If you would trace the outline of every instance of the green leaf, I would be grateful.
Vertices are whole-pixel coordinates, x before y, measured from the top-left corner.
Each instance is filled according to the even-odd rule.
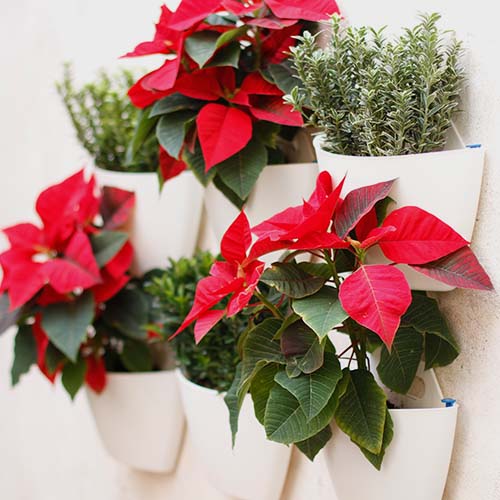
[[[270,393],[266,408],[264,422],[267,438],[273,441],[285,444],[297,443],[310,438],[326,427],[331,421],[336,409],[339,400],[334,395],[320,413],[310,420],[308,420],[297,399],[287,390],[278,384],[273,387]]]
[[[378,386],[372,374],[365,370],[355,370],[350,372],[345,368],[344,374],[346,389],[340,400],[335,415],[336,422],[340,429],[350,437],[352,441],[373,454],[380,454],[382,447],[386,413],[386,397],[383,390]]]
[[[28,373],[31,366],[37,362],[37,354],[36,343],[30,325],[21,325],[18,329],[14,343],[14,357],[11,369],[11,380],[12,386],[15,386],[19,381],[22,375]]]
[[[91,292],[87,291],[73,302],[52,304],[46,307],[42,317],[42,326],[52,343],[73,362],[76,362],[79,349],[87,334],[87,328],[93,323],[95,305],[93,296]]]
[[[252,139],[242,150],[221,163],[217,165],[217,173],[226,185],[242,199],[246,199],[252,190],[261,172],[267,164],[267,150],[263,143]]]
[[[231,42],[235,39],[239,37],[244,35],[248,30],[248,25],[244,25],[239,27],[225,32],[221,34],[218,38],[216,42],[216,48],[219,48],[226,44]]]
[[[325,263],[301,262],[297,264],[302,270],[309,274],[316,276],[322,277],[326,280],[331,279],[332,273],[329,265]]]
[[[313,461],[318,452],[325,446],[332,437],[332,433],[330,425],[327,425],[326,427],[313,436],[303,441],[296,443],[295,444],[299,450],[309,458],[309,460]]]
[[[412,328],[400,328],[395,336],[390,353],[385,346],[382,348],[380,361],[377,368],[377,371],[383,384],[393,391],[403,394],[407,393],[413,383],[423,352],[423,335],[419,332]]]
[[[293,61],[290,59],[286,59],[283,63],[277,64],[273,64],[269,65],[269,71],[274,81],[279,88],[286,94],[291,93],[292,89],[296,87],[300,87],[302,83],[300,79],[298,79],[296,71],[293,67]]]
[[[308,421],[317,416],[328,403],[332,396],[338,383],[343,376],[339,361],[334,353],[325,353],[325,359],[322,367],[310,374],[304,374],[295,378],[289,378],[285,372],[281,371],[276,376],[275,381],[295,396]]]
[[[157,139],[160,144],[168,153],[172,158],[178,158],[183,145],[190,121],[196,116],[196,112],[189,110],[181,110],[161,117],[157,125],[156,132]]]
[[[157,116],[149,118],[150,108],[145,108],[139,112],[137,123],[132,139],[127,149],[125,161],[126,165],[130,165],[134,163],[136,155],[144,143],[151,135],[158,120]]]
[[[69,362],[65,364],[62,374],[61,380],[64,387],[72,399],[73,399],[84,382],[87,365],[84,359],[80,357],[76,363]]]
[[[98,265],[101,268],[105,266],[122,248],[128,239],[128,235],[126,232],[112,231],[101,231],[100,233],[91,235],[90,239],[93,252]]]
[[[0,295],[0,334],[6,331],[10,327],[15,325],[21,316],[22,308],[19,308],[12,311],[10,309],[10,301],[7,293],[5,292]]]
[[[383,438],[381,452],[378,454],[374,454],[365,449],[361,447],[360,448],[365,456],[372,464],[377,470],[380,470],[385,453],[386,450],[393,438],[394,432],[394,427],[392,418],[390,414],[389,410],[386,410],[386,418],[385,422]]]
[[[246,200],[241,198],[231,189],[225,183],[220,177],[221,176],[216,175],[213,179],[213,183],[215,186],[226,198],[229,201],[236,207],[241,210],[246,202]],[[211,170],[217,170],[215,167]]]
[[[148,322],[149,302],[143,293],[135,289],[131,289],[125,288],[109,301],[103,314],[103,318],[108,325],[117,329],[125,335],[133,339],[144,339],[148,336],[145,326]]]
[[[188,55],[197,63],[201,69],[205,64],[214,54],[217,47],[217,42],[219,38],[219,33],[212,31],[202,31],[193,34],[185,39],[184,47]]]
[[[337,273],[352,272],[355,268],[355,258],[354,254],[346,250],[338,250],[336,253],[335,260],[334,262]]]
[[[313,294],[320,290],[325,283],[326,279],[322,277],[312,275],[306,272],[297,264],[292,262],[288,263],[282,263],[278,262],[273,264],[270,268],[265,271],[261,278],[264,283],[275,288],[280,292],[292,298],[299,299]]]
[[[276,364],[272,363],[260,369],[253,379],[250,387],[250,391],[254,406],[255,415],[259,422],[264,425],[265,412],[268,399],[269,399],[270,392],[275,385],[275,377],[279,369]]]
[[[229,412],[229,418],[232,437],[232,445],[234,449],[236,436],[238,429],[239,412],[240,412],[246,394],[239,394],[239,389],[241,385],[242,365],[241,363],[237,365],[234,378],[230,388],[225,395],[224,400]]]
[[[124,342],[122,351],[120,354],[120,358],[126,369],[130,372],[150,372],[153,368],[153,361],[151,352],[147,345],[143,342],[128,339]]]
[[[66,356],[56,347],[51,343],[49,343],[45,352],[45,362],[46,368],[48,373],[52,375],[56,373],[56,372],[67,360]]]
[[[430,368],[446,366],[453,362],[459,356],[459,350],[451,343],[436,335],[426,334],[425,337],[425,369],[430,369]]]
[[[216,175],[217,171],[214,167],[207,172],[205,172],[205,163],[199,141],[197,140],[193,151],[191,152],[188,148],[184,148],[183,153],[183,159],[189,166],[191,170],[195,175],[199,181],[202,185],[207,186],[214,177]]]
[[[307,373],[311,373],[318,369],[323,365],[324,353],[324,344],[320,342],[318,336],[306,324],[301,321],[297,321],[289,325],[283,332],[281,336],[281,349],[288,361],[293,360],[297,368],[302,372]]]
[[[203,101],[191,98],[179,93],[175,93],[161,99],[154,104],[150,113],[150,118],[168,114],[183,110],[198,110],[206,104],[205,101]]]
[[[207,67],[232,66],[230,67],[238,68],[241,49],[239,43],[235,42],[236,43],[231,43],[222,48],[218,50],[210,61],[206,66]]]
[[[302,317],[303,321],[317,334],[320,339],[324,338],[335,326],[341,323],[348,318],[348,314],[343,310],[339,299],[337,290],[329,286],[325,286],[314,294],[302,299],[297,299],[293,301],[292,307],[295,312]]]

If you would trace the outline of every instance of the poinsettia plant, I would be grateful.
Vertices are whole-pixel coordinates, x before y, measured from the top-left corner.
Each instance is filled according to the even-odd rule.
[[[285,163],[286,159],[278,147],[284,141],[289,140],[303,124],[301,114],[283,101],[283,96],[296,85],[287,50],[296,43],[295,37],[306,29],[314,30],[316,23],[339,11],[334,0],[253,0],[242,2],[238,0],[212,0],[206,1],[182,0],[175,13],[163,5],[153,41],[141,43],[124,57],[133,57],[151,54],[166,54],[166,59],[161,67],[143,76],[129,91],[132,103],[144,111],[129,151],[131,160],[144,139],[155,133],[162,148],[160,156],[159,178],[165,181],[179,174],[189,167],[204,185],[211,181],[234,203],[240,206],[245,201],[263,168],[269,163]]]
[[[12,381],[14,386],[34,362],[52,383],[60,373],[63,383],[72,397],[84,381],[96,392],[102,391],[106,380],[102,346],[95,342],[96,328],[101,331],[100,322],[111,314],[112,306],[131,278],[127,273],[133,259],[133,250],[126,232],[117,230],[125,224],[134,206],[135,198],[133,193],[115,188],[105,187],[99,191],[93,176],[86,180],[83,170],[41,192],[36,202],[36,209],[42,224],[23,223],[2,229],[11,246],[0,255],[3,278],[0,288],[1,316],[0,331],[17,324],[15,354],[12,369]]]
[[[425,275],[456,287],[491,290],[493,285],[470,248],[469,243],[450,227],[432,214],[413,206],[398,208],[389,213],[389,194],[394,180],[353,190],[341,199],[343,181],[334,187],[330,174],[320,173],[315,191],[302,205],[289,208],[251,229],[243,211],[222,238],[221,251],[225,261],[214,263],[209,277],[199,281],[193,307],[176,334],[193,323],[195,339],[199,342],[221,318],[234,316],[243,310],[253,318],[241,342],[242,358],[231,389],[226,396],[233,435],[237,430],[238,413],[246,393],[251,393],[257,418],[263,425],[270,440],[286,444],[295,443],[311,460],[331,437],[330,424],[333,418],[376,468],[380,468],[384,453],[394,434],[385,390],[377,384],[373,372],[371,352],[380,351],[377,374],[386,387],[397,393],[408,393],[422,359],[426,369],[451,363],[458,356],[459,348],[438,308],[437,302],[422,292],[412,292],[399,265],[404,264]],[[285,257],[268,268],[260,259],[264,254],[286,249]],[[377,246],[390,262],[373,265],[366,263],[370,252]],[[348,336],[348,347],[341,352],[335,352],[341,336]],[[303,253],[315,257],[313,261],[297,262],[296,256]]]

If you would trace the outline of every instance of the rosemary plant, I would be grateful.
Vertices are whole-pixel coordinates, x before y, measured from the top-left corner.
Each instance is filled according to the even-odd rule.
[[[399,37],[387,38],[384,28],[377,30],[367,27],[345,27],[339,15],[332,16],[332,32],[329,44],[325,49],[319,48],[315,36],[307,32],[298,38],[300,43],[291,49],[294,66],[301,83],[285,99],[300,110],[310,109],[309,123],[324,130],[326,137],[322,147],[333,153],[358,156],[386,156],[428,152],[443,149],[453,114],[458,110],[460,88],[464,79],[464,72],[459,62],[463,47],[452,32],[441,31],[437,25],[440,14],[422,15],[416,27],[405,29]]]
[[[144,144],[132,163],[126,161],[127,148],[132,139],[141,111],[131,104],[127,95],[128,88],[135,82],[134,74],[130,71],[122,70],[113,76],[103,70],[99,72],[96,80],[77,88],[73,79],[70,65],[66,63],[62,81],[56,84],[57,91],[61,97],[75,129],[78,140],[93,158],[96,165],[107,170],[135,172],[155,172],[158,166],[158,146],[156,141],[152,138]]]

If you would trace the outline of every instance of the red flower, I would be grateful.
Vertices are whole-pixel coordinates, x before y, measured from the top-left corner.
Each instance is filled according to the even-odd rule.
[[[92,355],[85,358],[85,360],[87,367],[85,375],[85,381],[88,386],[96,393],[101,393],[104,389],[106,385],[106,370],[103,358]]]
[[[264,263],[256,260],[248,262],[247,251],[251,244],[251,235],[249,223],[246,215],[242,212],[227,230],[221,242],[221,253],[227,262],[215,262],[211,268],[210,275],[199,282],[196,291],[193,307],[179,328],[172,337],[176,336],[192,323],[196,322],[194,330],[195,337],[197,344],[215,324],[225,315],[229,317],[234,316],[248,305],[256,288],[264,267]],[[212,309],[227,296],[231,296],[225,308]]]

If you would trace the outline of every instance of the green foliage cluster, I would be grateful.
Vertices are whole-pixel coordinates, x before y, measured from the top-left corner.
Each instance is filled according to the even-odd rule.
[[[310,109],[309,123],[324,130],[326,137],[322,147],[333,153],[357,156],[388,156],[435,151],[444,148],[446,133],[459,104],[459,93],[465,75],[459,61],[463,47],[451,33],[441,31],[437,25],[439,14],[421,15],[421,21],[413,28],[404,30],[400,36],[393,39],[386,37],[384,29],[377,30],[367,27],[344,27],[341,18],[337,15],[332,18],[332,33],[328,47],[324,49],[318,46],[316,37],[307,32],[298,38],[300,43],[291,49],[294,65],[301,83],[290,92],[286,99],[299,110]]]
[[[243,317],[223,318],[197,346],[195,342],[193,325],[172,341],[178,363],[185,376],[194,383],[221,392],[227,391],[231,385],[240,357],[238,351],[238,341],[247,324]],[[156,299],[156,306],[159,310],[158,320],[162,325],[161,332],[168,337],[176,331],[192,307],[197,283],[208,275],[215,258],[208,252],[199,252],[192,258],[182,258],[177,261],[171,260],[165,270],[159,271],[146,287],[147,292]]]
[[[114,75],[109,74],[103,70],[99,72],[95,81],[86,84],[79,88],[75,84],[71,71],[70,65],[66,63],[62,81],[56,84],[58,92],[61,97],[75,129],[78,140],[93,158],[96,165],[106,170],[133,172],[155,172],[158,167],[158,145],[155,139],[151,138],[143,143],[136,153],[132,162],[127,161],[127,149],[135,133],[135,129],[140,118],[141,111],[132,105],[127,95],[128,88],[133,85],[135,78],[132,72],[127,70],[122,70]]]

